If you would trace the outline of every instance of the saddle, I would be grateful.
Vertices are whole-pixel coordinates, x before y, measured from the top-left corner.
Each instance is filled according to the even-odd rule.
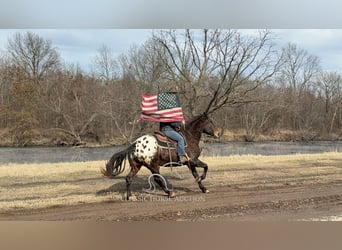
[[[178,148],[177,147],[177,141],[173,140],[165,135],[163,132],[159,131],[154,131],[154,135],[156,138],[159,146],[163,148],[174,149]],[[186,140],[185,142],[185,148],[187,145]],[[182,135],[184,139],[185,140],[184,136]]]

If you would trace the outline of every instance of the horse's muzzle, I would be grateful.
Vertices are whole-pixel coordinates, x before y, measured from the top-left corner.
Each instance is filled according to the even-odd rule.
[[[213,134],[214,139],[215,138],[219,138],[220,134],[219,130],[215,130]]]

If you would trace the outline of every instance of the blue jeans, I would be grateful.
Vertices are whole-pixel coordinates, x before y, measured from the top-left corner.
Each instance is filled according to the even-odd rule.
[[[178,155],[184,155],[186,154],[185,149],[185,142],[183,136],[182,136],[177,132],[173,130],[163,130],[163,133],[168,137],[178,142]]]

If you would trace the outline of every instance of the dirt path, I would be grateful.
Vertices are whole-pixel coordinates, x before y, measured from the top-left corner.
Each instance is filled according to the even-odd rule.
[[[197,192],[187,192],[187,194],[170,200],[165,196],[151,195],[142,194],[136,197],[137,201],[121,201],[52,208],[28,212],[9,214],[4,217],[8,220],[84,220],[136,221],[159,220],[197,221],[206,220],[246,220],[250,221],[259,220],[302,220],[323,219],[337,219],[342,217],[342,183],[336,183],[334,184],[302,187],[304,186],[263,189],[252,189],[240,190],[236,188],[226,187],[220,187],[205,195]]]
[[[192,176],[186,168],[178,168],[172,172],[168,169],[162,171],[163,175],[172,183],[174,189],[177,194],[176,198],[170,199],[159,190],[151,194],[142,191],[148,186],[147,179],[150,173],[142,171],[134,181],[132,185],[134,199],[128,202],[123,199],[125,192],[125,175],[111,180],[98,178],[84,178],[72,184],[89,188],[82,191],[89,195],[105,197],[104,201],[91,203],[66,205],[61,204],[39,209],[14,209],[0,213],[0,220],[33,220],[102,221],[154,221],[165,220],[188,221],[279,221],[298,220],[342,220],[342,154],[315,157],[309,156],[299,156],[288,158],[264,158],[252,157],[229,158],[235,164],[230,164],[219,159],[213,158],[207,179],[203,182],[210,191],[208,194],[201,193]],[[61,183],[49,182],[45,184],[50,188]],[[67,200],[69,195],[75,195],[75,190],[64,194]],[[99,184],[107,188],[99,190]],[[39,188],[41,184],[34,184]]]
[[[340,219],[342,215],[342,196],[341,191],[342,185],[336,185],[328,187],[318,187],[319,192],[312,189],[294,188],[279,190],[251,190],[239,191],[222,188],[210,194],[203,196],[193,193],[187,195],[194,195],[178,197],[179,200],[174,199],[170,201],[165,197],[160,196],[156,197],[143,196],[139,197],[140,201],[105,203],[53,208],[20,214],[12,215],[8,214],[5,219],[10,220],[90,220],[131,221],[164,220],[192,221],[211,220],[246,220],[250,221],[259,220],[299,220],[328,219],[333,220]]]

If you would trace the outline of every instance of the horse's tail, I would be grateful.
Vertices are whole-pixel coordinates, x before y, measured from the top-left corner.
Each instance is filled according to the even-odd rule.
[[[105,165],[106,169],[102,168],[101,171],[104,176],[112,178],[118,175],[124,171],[125,169],[126,163],[126,159],[130,154],[135,147],[135,142],[128,147],[127,148],[112,155],[112,156],[108,162],[107,161]]]

